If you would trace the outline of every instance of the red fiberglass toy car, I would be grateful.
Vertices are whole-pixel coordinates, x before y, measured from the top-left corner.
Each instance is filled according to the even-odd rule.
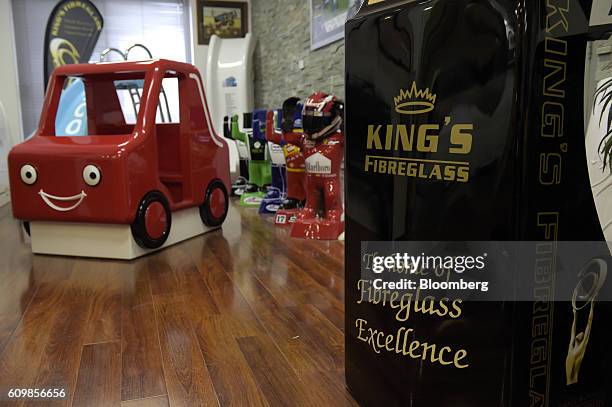
[[[9,166],[13,214],[27,224],[31,221],[97,223],[130,225],[134,240],[143,248],[154,249],[162,246],[170,235],[172,212],[199,206],[200,217],[206,226],[215,227],[223,224],[228,210],[229,166],[229,151],[226,142],[214,133],[200,74],[193,65],[165,60],[147,61],[70,65],[59,68],[53,73],[46,96],[38,129],[32,138],[14,148],[9,155]],[[56,134],[58,106],[67,88],[79,80],[85,89],[80,109],[87,136]],[[174,96],[177,104],[167,103]]]

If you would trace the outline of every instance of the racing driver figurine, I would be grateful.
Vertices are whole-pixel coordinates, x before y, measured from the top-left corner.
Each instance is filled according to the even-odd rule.
[[[281,146],[285,157],[287,176],[287,197],[283,202],[277,213],[276,220],[276,225],[288,225],[294,222],[300,209],[303,207],[306,197],[305,186],[305,164],[302,149],[304,138],[302,127],[302,106],[298,98],[294,97],[288,99],[283,103],[282,112],[282,117],[281,132],[275,131],[273,126],[274,112],[268,112],[266,129],[267,133],[266,138],[270,141]]]
[[[303,153],[305,158],[306,180],[306,204],[299,214],[291,230],[291,237],[327,240],[335,240],[343,233],[344,227],[342,193],[340,178],[340,173],[344,152],[343,116],[344,110],[344,104],[333,95],[317,92],[309,97],[305,104],[302,117],[304,133],[306,137],[303,143]]]

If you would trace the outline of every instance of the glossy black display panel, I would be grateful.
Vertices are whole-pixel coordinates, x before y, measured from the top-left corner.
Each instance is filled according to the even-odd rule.
[[[416,1],[365,1],[358,15],[346,24],[346,372],[349,389],[362,405],[443,406],[538,406],[611,405],[605,388],[610,388],[610,329],[601,329],[594,333],[583,363],[580,383],[567,385],[565,364],[573,315],[571,305],[547,301],[555,298],[555,282],[540,280],[538,264],[518,277],[534,291],[534,302],[463,302],[461,318],[446,320],[418,314],[401,323],[390,309],[364,300],[359,289],[362,241],[603,241],[602,229],[597,218],[586,163],[583,97],[586,45],[592,34],[589,24],[591,1],[522,1],[446,0]],[[470,353],[469,367],[410,360],[394,352],[376,352],[359,336],[365,320],[368,328],[387,333],[410,327],[423,342],[453,345]],[[608,303],[598,304],[594,324],[607,324],[610,309]]]

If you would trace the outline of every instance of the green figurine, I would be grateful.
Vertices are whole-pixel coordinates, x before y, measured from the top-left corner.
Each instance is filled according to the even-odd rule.
[[[267,142],[263,136],[264,132],[262,131],[260,121],[256,119],[253,120],[253,135],[251,136],[240,131],[238,122],[239,116],[233,114],[231,122],[231,134],[234,139],[244,142],[249,147],[250,153],[250,160],[248,166],[249,182],[257,186],[261,190],[253,194],[244,194],[241,198],[241,204],[251,206],[258,206],[261,202],[261,200],[265,194],[265,186],[272,184],[272,176],[270,159]]]

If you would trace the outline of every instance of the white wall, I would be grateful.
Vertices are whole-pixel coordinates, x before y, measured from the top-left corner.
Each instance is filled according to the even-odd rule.
[[[22,128],[21,109],[18,74],[16,60],[12,5],[11,0],[0,0],[0,77],[3,83],[0,93],[0,101],[5,118],[5,122],[0,124],[4,130],[0,129],[9,135],[6,144],[1,139],[0,152],[0,206],[7,202],[8,196],[6,189],[8,182],[6,167],[6,156],[11,146],[15,144],[21,139],[23,131]]]
[[[206,67],[208,50],[208,46],[198,44],[197,6],[198,0],[189,0],[191,12],[191,31],[193,64],[199,69],[203,77]],[[247,2],[248,4],[249,32],[252,32],[252,23],[251,0],[220,0],[223,1],[238,1]]]

